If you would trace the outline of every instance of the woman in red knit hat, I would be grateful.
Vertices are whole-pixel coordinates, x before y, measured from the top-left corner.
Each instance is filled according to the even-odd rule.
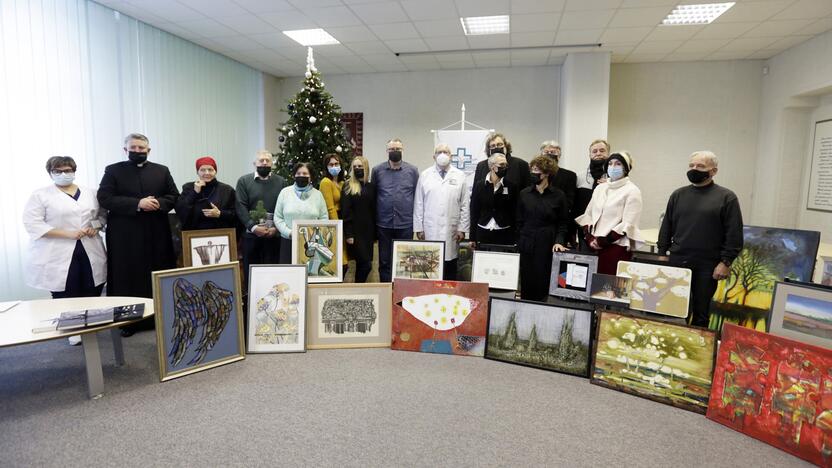
[[[216,160],[209,156],[205,156],[196,160],[197,180],[183,185],[181,194],[175,206],[175,210],[181,221],[183,230],[193,230],[227,228],[236,227],[235,199],[235,190],[230,186],[216,180],[217,168]]]

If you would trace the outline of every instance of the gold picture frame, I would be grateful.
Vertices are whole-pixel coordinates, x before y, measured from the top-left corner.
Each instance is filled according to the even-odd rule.
[[[233,228],[223,228],[219,229],[193,230],[181,231],[182,244],[183,266],[187,267],[212,265],[232,262],[237,261],[237,249],[236,230]],[[200,261],[199,265],[193,265],[194,256],[195,252]],[[225,237],[225,243],[220,244],[214,243],[214,240],[221,240]],[[198,245],[194,245],[195,240]]]
[[[217,265],[190,267],[153,272],[153,295],[160,377],[160,381],[165,381],[245,359],[244,322],[241,303],[242,299],[239,261]],[[185,320],[189,316],[196,317],[196,327],[192,320]],[[215,336],[206,341],[204,336]],[[205,298],[210,299],[207,306]]]
[[[363,348],[388,348],[391,343],[392,315],[392,283],[342,283],[340,284],[309,284],[307,289],[306,306],[306,349]],[[325,299],[333,299],[333,303],[321,302]],[[369,310],[373,311],[374,317],[370,317]]]

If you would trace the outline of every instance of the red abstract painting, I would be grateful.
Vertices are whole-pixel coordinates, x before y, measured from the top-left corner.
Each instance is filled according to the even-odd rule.
[[[433,353],[478,356],[483,356],[487,329],[489,291],[487,283],[402,279],[395,279],[393,287],[392,334],[391,349]]]
[[[722,341],[718,353],[707,417],[713,420],[820,466],[832,466],[832,351],[731,324],[725,324],[722,331]]]

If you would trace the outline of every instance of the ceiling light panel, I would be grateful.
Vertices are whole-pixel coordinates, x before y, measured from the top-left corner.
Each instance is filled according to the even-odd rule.
[[[502,15],[498,16],[464,17],[460,19],[464,33],[469,36],[474,35],[507,34],[510,32],[509,19],[509,15]]]
[[[696,4],[688,5],[679,5],[674,8],[662,22],[663,25],[696,25],[709,24],[729,9],[734,6],[735,2],[729,2],[725,3]]]
[[[312,46],[338,44],[341,43],[324,30],[322,29],[307,29],[303,30],[282,31],[284,34],[304,46]]]

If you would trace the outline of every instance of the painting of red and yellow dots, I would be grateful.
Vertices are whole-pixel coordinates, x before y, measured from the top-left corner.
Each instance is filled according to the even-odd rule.
[[[710,400],[707,412],[708,418],[820,466],[832,466],[832,351],[731,324],[723,327]]]
[[[393,287],[392,338],[391,348],[397,350],[471,356],[483,356],[486,342],[489,291],[487,283],[402,279],[395,279]]]

